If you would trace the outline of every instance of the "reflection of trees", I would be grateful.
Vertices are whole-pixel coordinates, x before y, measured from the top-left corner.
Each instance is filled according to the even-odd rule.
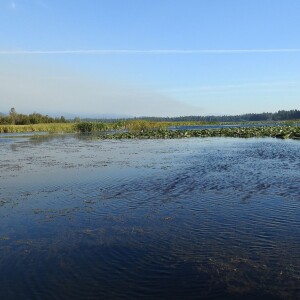
[[[97,134],[55,134],[35,135],[30,137],[29,142],[34,145],[37,145],[50,142],[54,140],[55,140],[62,143],[70,139],[70,138],[78,140],[87,141],[92,140],[99,139],[99,135],[101,135],[101,133]]]
[[[15,137],[11,137],[12,143],[11,141],[10,147],[12,151],[16,151],[23,148],[24,147],[24,143],[28,143],[32,145],[39,145],[45,143],[50,142],[53,140],[59,140],[63,142],[71,137],[75,137],[75,135],[67,134],[62,135],[48,134],[43,134],[39,135],[39,134],[30,135],[24,134],[26,135],[20,134],[21,135],[16,134]]]
[[[37,145],[42,144],[46,142],[49,142],[54,140],[58,140],[62,142],[70,138],[70,136],[75,136],[73,135],[65,134],[61,135],[57,134],[44,134],[40,135],[36,134],[35,135],[30,137],[29,140],[30,144]]]
[[[24,143],[28,143],[32,145],[40,145],[44,143],[48,143],[55,140],[59,143],[61,142],[62,144],[68,140],[71,139],[79,140],[84,141],[89,141],[99,139],[99,134],[36,134],[32,135],[24,134],[17,134],[13,137],[11,137],[11,140],[10,147],[12,151],[17,151],[23,148],[24,146],[23,142]]]

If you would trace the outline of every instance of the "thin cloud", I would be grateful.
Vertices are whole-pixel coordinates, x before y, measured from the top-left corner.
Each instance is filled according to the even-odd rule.
[[[300,53],[300,48],[282,48],[280,49],[214,49],[192,50],[168,49],[155,49],[141,50],[119,49],[114,50],[114,49],[75,50],[4,50],[0,51],[0,55],[65,55],[71,54],[75,55],[127,55],[142,54],[149,55],[147,54],[160,55],[170,55],[174,54],[185,55],[195,54],[193,55],[210,54],[241,54],[264,53]]]

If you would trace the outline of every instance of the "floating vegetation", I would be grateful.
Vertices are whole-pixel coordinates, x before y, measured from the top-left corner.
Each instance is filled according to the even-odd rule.
[[[181,138],[204,137],[237,137],[242,138],[265,137],[271,137],[285,139],[300,139],[300,126],[276,126],[274,127],[256,127],[246,128],[242,127],[238,128],[205,129],[201,130],[174,130],[174,131],[165,129],[149,130],[132,131],[117,133],[109,133],[99,136],[100,139],[170,139]]]

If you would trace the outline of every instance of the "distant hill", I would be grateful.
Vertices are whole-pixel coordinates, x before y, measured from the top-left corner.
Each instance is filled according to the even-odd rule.
[[[7,114],[5,114],[1,112],[0,111],[0,116],[5,116]]]

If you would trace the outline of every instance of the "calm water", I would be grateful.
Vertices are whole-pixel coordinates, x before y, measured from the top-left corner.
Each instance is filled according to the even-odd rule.
[[[300,142],[291,140],[212,138],[208,139],[104,141],[67,135],[49,138],[30,139],[29,137],[0,139],[0,299],[244,299],[300,299]]]

